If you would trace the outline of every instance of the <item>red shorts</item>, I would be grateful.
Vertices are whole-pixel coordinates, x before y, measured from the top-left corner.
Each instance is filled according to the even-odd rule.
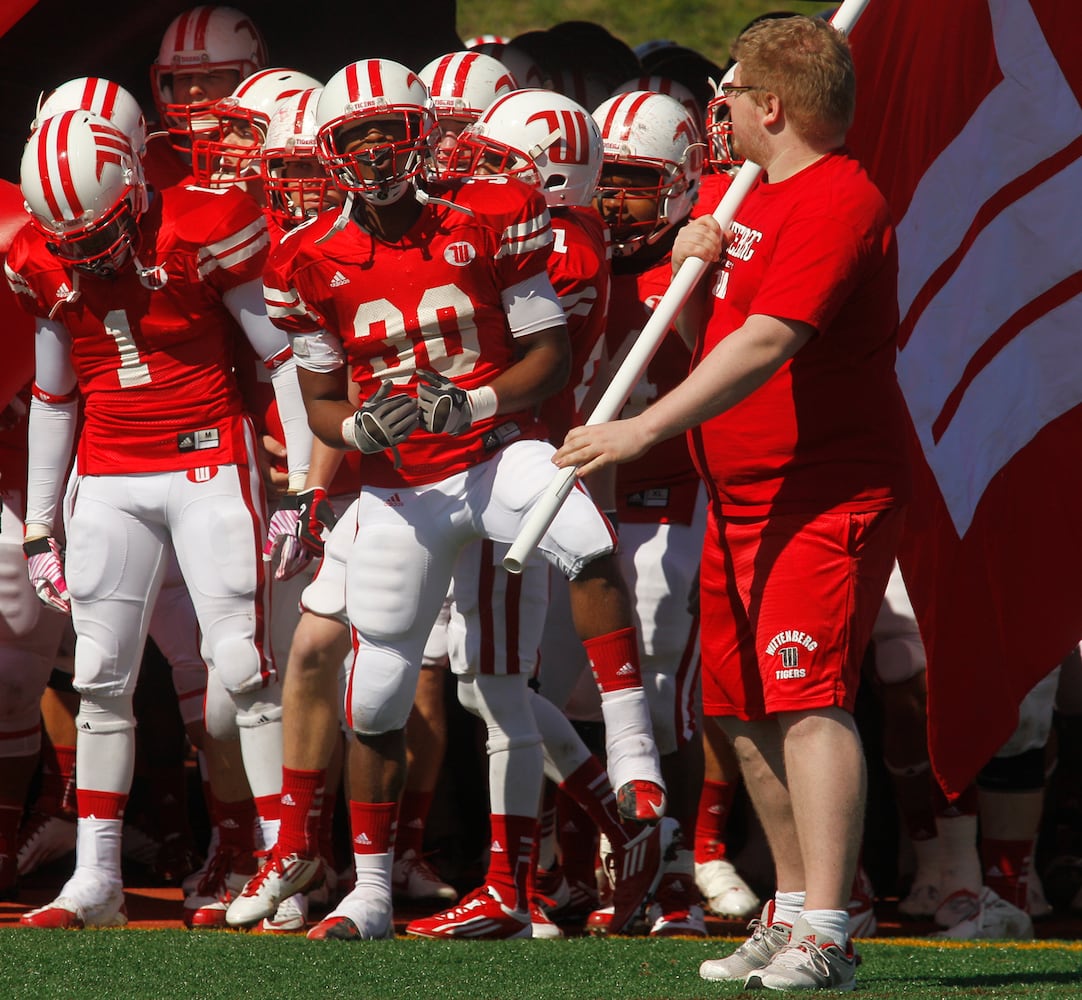
[[[902,531],[903,509],[874,512],[835,512],[811,516],[791,515],[766,518],[717,520],[712,513],[705,533],[701,573],[701,612],[702,680],[704,715],[758,720],[775,713],[837,706],[853,711],[863,658],[882,601]]]

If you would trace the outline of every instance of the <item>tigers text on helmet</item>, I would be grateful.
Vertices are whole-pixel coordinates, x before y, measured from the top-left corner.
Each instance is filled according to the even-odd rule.
[[[598,194],[599,209],[612,230],[614,253],[619,256],[631,255],[644,245],[654,243],[666,232],[689,215],[697,197],[704,159],[703,143],[694,118],[676,98],[655,92],[634,91],[613,96],[595,110],[594,116],[602,132],[606,175],[620,167],[642,172],[648,183],[616,187],[602,184]],[[622,209],[627,198],[656,199],[657,215],[649,221],[634,221]]]
[[[156,62],[151,67],[152,90],[162,124],[168,131],[174,148],[186,155],[191,147],[192,136],[215,121],[210,112],[211,103],[228,95],[241,81],[267,65],[266,47],[261,34],[247,15],[231,7],[206,5],[193,8],[177,16],[164,33]],[[177,86],[177,78],[186,79],[208,75],[229,74],[224,92],[194,94]]]
[[[33,227],[45,237],[49,251],[83,272],[106,277],[113,275],[138,252],[138,220],[147,207],[147,194],[140,165],[127,136],[112,121],[90,112],[74,109],[44,120],[30,137],[23,153],[20,171],[22,191]]]
[[[396,202],[432,167],[437,132],[436,123],[427,88],[416,73],[393,60],[371,59],[349,64],[330,78],[318,100],[317,111],[317,153],[339,188],[356,193],[374,205]]]
[[[82,110],[92,112],[110,121],[127,135],[133,151],[137,157],[144,155],[146,144],[146,123],[141,107],[129,91],[112,81],[95,77],[81,77],[64,82],[54,89],[40,96],[35,117],[30,127],[32,133],[47,119],[66,111]]]
[[[328,176],[317,156],[316,145],[317,126],[316,108],[322,89],[316,88],[302,91],[279,102],[275,108],[268,127],[262,158],[264,192],[267,200],[267,210],[283,227],[288,228],[340,202],[339,192],[331,184]]]
[[[272,68],[260,70],[243,80],[230,95],[215,102],[210,109],[217,120],[214,129],[195,135],[192,145],[192,172],[198,184],[209,187],[224,187],[261,174],[260,155],[272,114],[278,102],[303,91],[321,87],[321,83],[308,75],[289,68]]]
[[[461,134],[453,152],[449,172],[456,174],[503,174],[513,176],[541,190],[549,207],[589,205],[593,198],[602,165],[602,139],[596,123],[585,108],[568,97],[548,90],[531,89],[515,91],[497,100],[470,126]]]

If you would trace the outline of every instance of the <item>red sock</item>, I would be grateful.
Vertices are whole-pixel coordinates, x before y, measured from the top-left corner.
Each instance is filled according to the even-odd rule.
[[[353,853],[363,855],[389,853],[394,850],[396,826],[397,803],[367,803],[350,801],[349,806]]]
[[[1022,909],[1026,910],[1027,883],[1024,877],[1032,858],[1032,841],[1002,840],[982,838],[980,846],[984,884],[1008,902]]]
[[[606,835],[614,844],[619,845],[627,838],[615,807],[615,795],[606,772],[596,757],[592,756],[560,785],[561,790],[571,797],[581,810],[586,813],[598,830]]]
[[[557,829],[562,867],[567,878],[591,886],[596,885],[596,870],[598,854],[597,826],[588,815],[566,791],[561,790],[557,799],[558,825]]]
[[[537,821],[536,816],[492,815],[490,819],[491,829],[491,841],[489,867],[486,882],[498,890],[505,904],[519,910],[527,910],[529,903],[529,878],[530,860],[536,833]]]
[[[700,864],[726,857],[725,834],[734,799],[738,788],[738,783],[707,780],[703,784],[696,815],[694,849],[695,862]]]
[[[36,808],[50,815],[64,816],[75,818],[77,807],[76,803],[75,772],[76,750],[74,746],[59,746],[44,740],[42,747],[42,784]]]
[[[127,794],[87,789],[78,789],[77,793],[78,809],[79,818],[94,818],[100,820],[122,820],[128,798]]]
[[[325,769],[311,770],[299,770],[284,767],[280,803],[280,825],[275,856],[282,857],[295,853],[305,857],[315,857],[319,850],[319,835],[326,773]]]
[[[636,628],[629,627],[583,641],[594,677],[599,689],[604,694],[642,686]]]
[[[396,839],[396,854],[400,857],[412,849],[417,857],[423,856],[425,825],[434,797],[433,791],[407,791],[403,795],[399,806]]]
[[[224,802],[211,795],[211,820],[218,830],[220,849],[226,852],[248,856],[252,855],[255,849],[255,836],[256,808],[253,799],[249,797],[235,802]]]

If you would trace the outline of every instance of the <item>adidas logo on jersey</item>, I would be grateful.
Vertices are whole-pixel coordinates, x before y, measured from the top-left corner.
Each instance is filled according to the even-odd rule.
[[[339,270],[336,270],[329,284],[331,288],[341,287],[349,284],[350,280]]]
[[[56,290],[55,295],[57,299],[63,299],[71,294],[71,289],[66,282],[62,282]]]

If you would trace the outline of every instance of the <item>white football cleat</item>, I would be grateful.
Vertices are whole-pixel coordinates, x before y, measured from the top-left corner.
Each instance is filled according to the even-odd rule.
[[[85,927],[119,927],[127,924],[123,888],[121,882],[100,872],[77,869],[61,890],[60,895],[51,903],[23,914],[20,920],[20,925],[41,929],[81,929]]]
[[[707,862],[695,864],[695,880],[710,911],[718,916],[736,919],[746,919],[761,908],[761,902],[728,859],[718,858]]]

